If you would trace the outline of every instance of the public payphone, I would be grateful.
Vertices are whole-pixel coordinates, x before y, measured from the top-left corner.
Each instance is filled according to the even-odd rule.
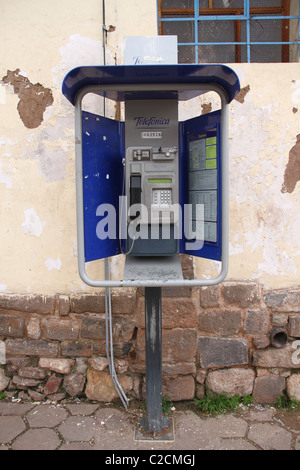
[[[196,286],[217,284],[225,279],[228,268],[228,194],[229,190],[228,165],[228,136],[229,130],[228,105],[240,90],[239,81],[234,71],[225,65],[213,64],[202,65],[110,66],[78,67],[68,73],[63,82],[63,93],[75,107],[76,171],[78,255],[79,273],[84,282],[95,287]],[[167,262],[165,258],[175,259],[181,253],[221,261],[220,273],[213,279],[185,279],[181,276],[167,274],[162,278],[157,278],[156,273],[162,271]],[[86,262],[110,257],[124,252],[134,269],[120,280],[92,279],[86,272]],[[221,105],[220,110],[178,122],[178,101],[186,101],[209,91],[219,94]],[[90,92],[112,100],[125,102],[125,121],[119,121],[84,111],[82,105],[83,99]],[[161,258],[161,268],[152,275],[147,263],[154,258],[156,264]],[[113,226],[111,231],[105,228],[105,224]],[[99,237],[99,227],[104,227]]]
[[[152,99],[144,100],[125,100],[125,186],[127,198],[127,225],[128,223],[126,253],[131,255],[142,256],[164,256],[173,255],[179,251],[179,216],[177,208],[179,203],[179,154],[178,131],[178,100]]]
[[[228,105],[239,91],[239,81],[235,73],[225,65],[200,65],[110,66],[79,67],[69,72],[63,83],[63,93],[75,107],[76,177],[78,259],[79,273],[83,281],[94,287],[145,287],[146,375],[147,415],[143,426],[150,432],[161,431],[167,420],[162,415],[162,347],[161,286],[198,286],[219,284],[227,275],[229,250],[228,203],[229,184],[228,173]],[[178,268],[179,252],[220,261],[220,273],[214,279],[184,279]],[[178,123],[178,101],[185,101],[208,91],[215,91],[220,97],[222,109]],[[125,102],[125,123],[83,111],[82,100],[87,93],[99,94],[106,98]],[[125,252],[127,265],[122,280],[92,279],[86,272],[86,262],[110,257]]]

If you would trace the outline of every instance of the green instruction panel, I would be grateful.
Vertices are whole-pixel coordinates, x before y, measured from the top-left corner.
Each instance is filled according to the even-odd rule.
[[[202,239],[206,242],[217,243],[217,218],[218,212],[217,195],[218,185],[217,142],[217,129],[215,128],[204,132],[191,134],[189,137],[189,203],[192,207],[191,214],[193,231],[196,231],[196,235],[197,239]],[[200,220],[204,222],[203,224],[197,224]],[[202,231],[197,227],[203,227]]]

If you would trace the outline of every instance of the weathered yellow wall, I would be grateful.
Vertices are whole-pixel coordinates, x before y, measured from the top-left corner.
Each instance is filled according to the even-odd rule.
[[[102,25],[102,1],[89,0],[85,2],[33,0],[12,0],[0,6],[1,53],[0,58],[0,204],[0,292],[53,294],[93,290],[82,284],[77,272],[75,202],[74,139],[74,110],[61,93],[61,84],[66,72],[78,65],[95,65],[103,63]],[[299,133],[300,95],[299,64],[243,64],[233,66],[240,78],[242,87],[250,87],[242,102],[234,101],[230,108],[231,131],[230,141],[231,195],[230,270],[228,278],[236,280],[257,280],[270,288],[298,285],[300,272],[300,242],[299,199],[300,183],[296,184],[292,192],[282,192],[285,170],[289,161],[289,154]],[[157,30],[156,15],[156,0],[108,0],[106,4],[106,24],[114,26],[107,36],[106,64],[123,64],[124,36],[155,35]],[[196,272],[199,277],[214,275],[216,263],[196,261]],[[122,266],[122,259],[115,259],[111,267],[116,277]],[[39,123],[38,111],[33,108],[34,101],[27,92],[35,93],[41,116]],[[51,93],[53,104],[42,102],[41,95]],[[102,265],[90,267],[95,275],[103,275]],[[211,98],[201,98],[199,104],[207,104]],[[20,81],[24,84],[22,93],[17,92]],[[20,101],[30,113],[26,117]],[[9,78],[8,71],[16,71],[13,77]],[[189,114],[189,107],[185,107],[183,114]],[[34,85],[40,83],[40,92]]]
[[[290,168],[294,172],[296,179],[300,180],[300,144],[296,145],[297,137],[300,132],[300,94],[299,63],[284,64],[230,64],[240,78],[241,88],[245,88],[243,100],[234,100],[230,106],[230,265],[228,279],[241,279],[258,281],[270,288],[276,288],[299,285],[300,273],[300,183],[298,182],[292,192],[287,192],[285,186],[285,170]],[[197,276],[202,277],[215,275],[219,267],[216,263],[199,261],[196,264]],[[290,150],[297,154],[298,165],[292,168],[293,162],[289,163]]]

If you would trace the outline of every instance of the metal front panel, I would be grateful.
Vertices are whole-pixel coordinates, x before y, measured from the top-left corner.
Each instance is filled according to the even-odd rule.
[[[125,114],[126,182],[127,208],[129,231],[127,245],[127,251],[132,255],[146,256],[151,255],[171,255],[178,252],[179,241],[177,236],[178,232],[179,217],[174,208],[179,202],[178,145],[178,100],[151,100],[128,100],[125,104]],[[138,178],[140,182],[140,195],[138,199],[132,196],[132,188]],[[142,205],[139,221],[134,220],[136,212],[129,213],[134,210],[133,203],[138,203]],[[170,233],[162,232],[162,227],[167,224],[170,226]],[[155,231],[155,225],[157,229],[157,235],[153,240],[151,228]]]

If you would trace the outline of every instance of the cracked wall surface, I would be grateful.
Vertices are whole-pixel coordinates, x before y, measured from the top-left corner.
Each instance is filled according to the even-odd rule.
[[[61,84],[66,73],[75,66],[103,64],[102,20],[101,1],[91,0],[85,4],[54,0],[48,5],[37,0],[27,0],[26,4],[13,0],[0,8],[0,24],[4,45],[0,60],[0,233],[2,251],[0,259],[0,291],[8,293],[39,293],[44,294],[88,292],[95,289],[85,286],[78,276],[75,189],[74,109],[61,93]],[[229,64],[239,75],[242,91],[230,105],[230,258],[229,280],[261,282],[268,289],[298,285],[300,276],[300,231],[299,212],[300,94],[299,63],[284,64]],[[157,35],[156,0],[141,2],[137,0],[114,0],[106,4],[106,24],[112,26],[105,40],[105,61],[111,65],[123,63],[125,36]],[[210,93],[180,104],[180,120],[216,110],[221,105],[215,93]],[[209,278],[218,272],[220,263],[196,259],[194,265],[197,278]],[[87,97],[84,107],[91,112],[102,113],[104,108],[103,99]],[[121,277],[124,264],[123,256],[112,259],[111,269],[113,278]],[[124,109],[106,101],[106,116],[113,118],[122,117]],[[88,272],[92,277],[104,277],[103,262],[89,263]]]

